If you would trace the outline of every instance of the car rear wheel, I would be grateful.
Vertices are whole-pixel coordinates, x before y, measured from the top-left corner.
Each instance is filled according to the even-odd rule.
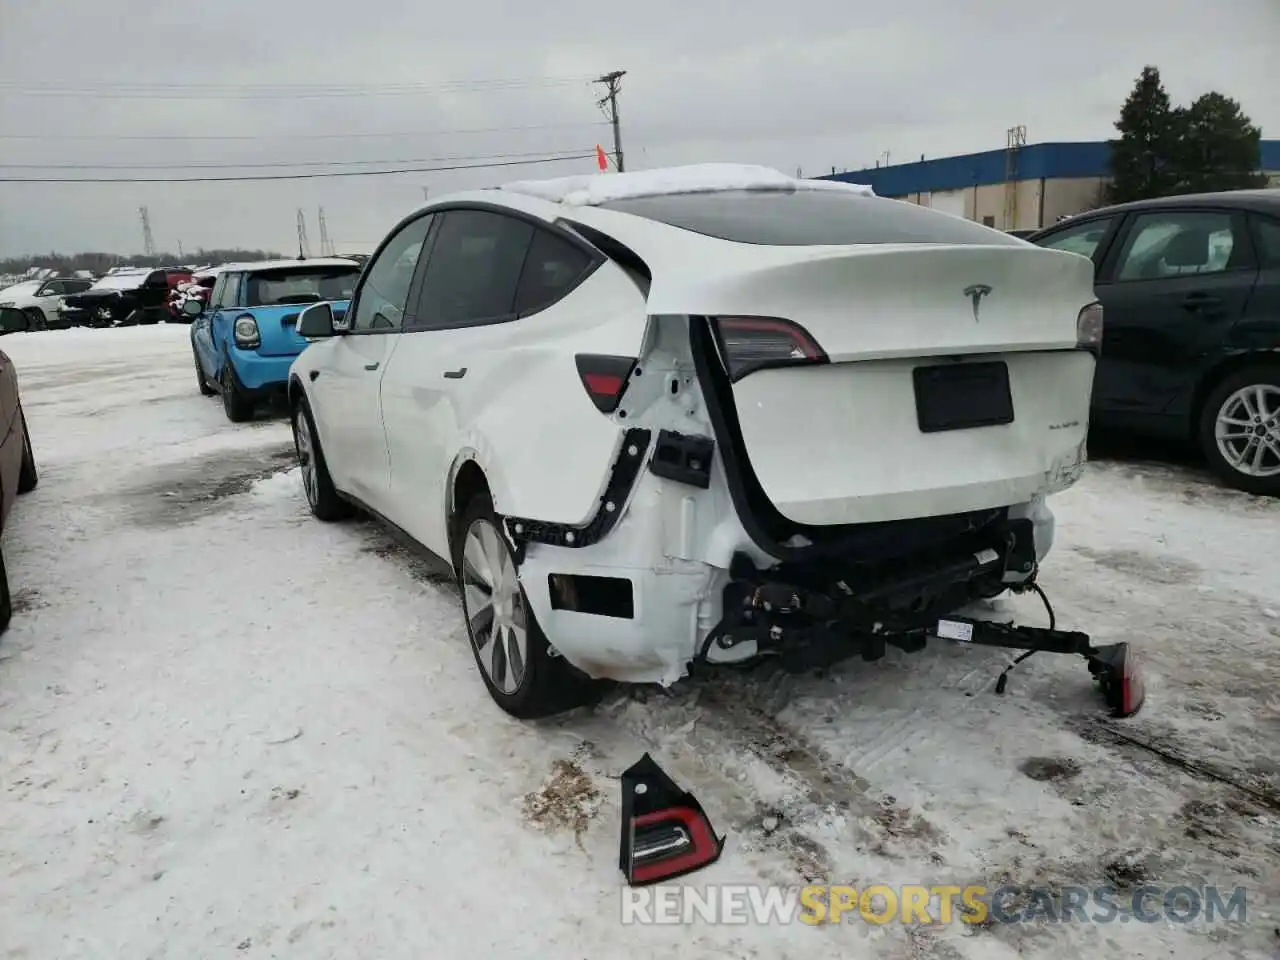
[[[314,420],[305,396],[299,399],[292,412],[292,424],[296,450],[299,462],[305,496],[312,513],[320,520],[330,522],[347,518],[354,512],[350,504],[339,495],[331,479],[315,427]]]
[[[252,398],[245,394],[239,383],[229,358],[224,361],[220,383],[223,407],[227,417],[233,422],[246,422],[254,418],[255,404]]]
[[[200,362],[197,350],[193,344],[193,360],[198,387],[201,394],[205,396],[212,396],[218,391],[210,385]]]
[[[589,679],[573,669],[564,659],[554,654],[533,613],[519,579],[515,560],[487,493],[476,496],[463,512],[453,560],[462,596],[467,631],[480,675],[493,700],[507,713],[522,720],[544,717],[579,706],[588,698],[592,686]]]
[[[1224,378],[1208,395],[1201,412],[1199,431],[1200,445],[1212,468],[1232,487],[1255,495],[1280,496],[1280,365],[1265,364],[1243,369]]]
[[[33,490],[37,486],[39,478],[29,433],[25,419],[25,414],[20,410],[20,419],[23,435],[23,452],[19,475],[16,489],[18,494],[24,494]]]

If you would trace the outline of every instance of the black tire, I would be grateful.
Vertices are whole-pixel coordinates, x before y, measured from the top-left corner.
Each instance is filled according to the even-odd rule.
[[[193,360],[198,387],[201,394],[205,396],[212,396],[217,393],[217,390],[209,384],[206,376],[200,363],[197,351],[193,343]]]
[[[27,331],[32,332],[47,329],[47,323],[45,315],[40,308],[26,308],[23,312],[28,324]]]
[[[528,604],[523,586],[518,586],[518,602],[525,624],[526,639],[523,670],[512,691],[504,690],[496,684],[491,673],[495,659],[487,667],[482,657],[496,652],[499,641],[490,625],[488,636],[479,643],[468,588],[483,593],[483,579],[464,558],[469,537],[474,529],[479,536],[482,525],[488,525],[514,571],[515,566],[510,547],[488,494],[479,494],[466,506],[456,527],[453,562],[463,602],[464,621],[478,670],[491,698],[508,714],[519,719],[535,719],[563,712],[581,705],[590,698],[596,685],[561,657],[552,654],[549,644]],[[505,655],[499,658],[507,669],[511,668],[511,659]],[[510,650],[510,644],[502,644],[502,651]]]
[[[236,423],[246,422],[253,419],[256,405],[253,399],[245,394],[239,383],[229,358],[225,358],[221,378],[221,392],[224,411],[229,420]]]
[[[23,433],[23,453],[16,490],[19,495],[27,493],[34,489],[38,485],[39,478],[28,428],[25,419],[25,415],[20,409],[20,421]]]
[[[337,492],[327,468],[327,464],[307,399],[304,394],[293,407],[291,419],[296,451],[303,474],[304,492],[313,515],[323,522],[333,522],[351,517],[355,512],[354,507]],[[300,429],[305,429],[306,443],[300,437]],[[309,478],[308,471],[313,464],[315,469]]]
[[[2,550],[0,550],[0,634],[6,632],[10,625],[13,613],[12,599]]]
[[[1280,446],[1280,363],[1259,363],[1229,374],[1207,394],[1199,415],[1198,432],[1199,445],[1212,469],[1229,487],[1260,496],[1280,496],[1280,456],[1272,446],[1264,449],[1262,467],[1276,471],[1267,476],[1258,476],[1243,472],[1228,459],[1219,445],[1216,429],[1220,415],[1235,413],[1234,419],[1246,419],[1244,411],[1228,409],[1237,406],[1236,395],[1248,387],[1258,387],[1271,394],[1269,418],[1254,419],[1252,430],[1262,430],[1258,438]],[[1239,427],[1242,439],[1227,443],[1228,450],[1244,453],[1258,449],[1258,443],[1248,448],[1243,435],[1248,428],[1242,423]]]

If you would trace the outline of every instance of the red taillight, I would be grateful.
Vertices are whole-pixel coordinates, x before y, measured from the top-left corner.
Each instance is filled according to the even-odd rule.
[[[607,355],[578,354],[575,358],[580,380],[596,407],[603,413],[612,413],[616,410],[629,382],[630,377],[636,363],[636,358]]]
[[[827,355],[808,332],[798,324],[784,319],[763,317],[734,317],[715,317],[715,325],[723,356],[731,381],[736,381],[756,370],[769,367],[824,363],[829,361]]]

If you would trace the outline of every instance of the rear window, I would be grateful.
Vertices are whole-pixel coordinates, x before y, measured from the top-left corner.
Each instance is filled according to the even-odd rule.
[[[251,307],[297,304],[344,300],[350,299],[360,274],[360,268],[354,264],[350,267],[330,267],[305,269],[291,268],[255,273],[248,279],[246,306]]]
[[[731,191],[636,198],[604,202],[601,207],[642,217],[704,235],[741,243],[788,246],[899,243],[925,243],[987,245],[1023,245],[1023,241],[959,217],[937,212],[903,201],[825,191]]]

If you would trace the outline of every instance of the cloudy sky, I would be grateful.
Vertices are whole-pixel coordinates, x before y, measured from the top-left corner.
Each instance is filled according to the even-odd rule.
[[[590,78],[624,68],[620,102],[627,169],[703,161],[742,161],[816,174],[871,166],[888,152],[891,163],[1003,147],[1007,127],[1025,123],[1029,141],[1103,139],[1143,64],[1156,63],[1176,101],[1213,88],[1239,99],[1266,136],[1280,137],[1280,4],[1275,0],[1070,0],[1058,3],[930,0],[695,3],[687,0],[610,4],[565,0],[445,3],[234,0],[178,5],[145,0],[67,0],[55,6],[20,0],[0,0],[0,178],[216,177],[505,163],[534,156],[585,154],[610,141]],[[370,250],[393,222],[429,195],[509,180],[594,170],[591,157],[547,164],[394,175],[212,183],[0,183],[0,255],[53,250],[141,251],[138,207],[147,206],[158,247],[296,247],[296,210],[304,208],[312,249],[318,248],[317,208],[322,207],[338,250]]]

